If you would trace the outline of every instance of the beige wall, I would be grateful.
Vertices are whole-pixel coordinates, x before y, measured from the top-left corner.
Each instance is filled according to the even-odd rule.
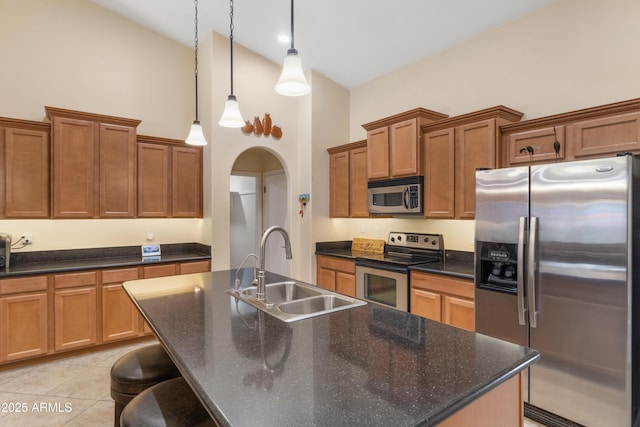
[[[418,106],[445,113],[451,116],[466,113],[501,104],[523,112],[528,119],[640,97],[640,56],[638,52],[640,4],[637,0],[558,0],[516,21],[482,35],[431,58],[426,59],[352,90],[350,110],[350,141],[366,138],[362,124]],[[444,232],[446,248],[472,251],[473,221],[407,221],[377,219],[362,221],[349,221],[344,237],[374,237],[378,229],[383,239],[392,230],[437,231]]]
[[[45,116],[45,105],[143,120],[137,131],[142,134],[181,139],[187,135],[194,114],[193,67],[193,50],[137,25],[87,1],[79,0],[0,0],[0,51],[3,57],[0,72],[0,116],[41,121]],[[147,231],[153,231],[157,243],[187,242],[192,241],[207,243],[202,237],[203,219],[177,220],[137,220],[1,220],[0,229],[17,236],[26,231],[33,234],[34,243],[22,251],[145,244]]]

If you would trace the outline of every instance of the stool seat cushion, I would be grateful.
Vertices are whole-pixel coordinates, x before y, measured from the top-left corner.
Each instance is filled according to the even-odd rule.
[[[118,359],[113,365],[111,369],[111,386],[112,394],[122,394],[135,395],[149,387],[162,381],[180,376],[180,373],[173,362],[160,344],[152,344],[132,351]]]
[[[208,427],[217,425],[210,416],[183,377],[179,377],[162,382],[149,388],[138,395],[123,409],[120,419],[120,427]]]

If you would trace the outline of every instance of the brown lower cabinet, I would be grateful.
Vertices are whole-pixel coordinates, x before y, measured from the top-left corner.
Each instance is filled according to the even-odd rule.
[[[97,293],[98,271],[83,272],[53,275],[54,287],[54,350],[59,351],[88,346],[97,344]]]
[[[27,278],[16,278],[0,280],[0,362],[6,362],[43,355],[48,352],[48,297],[47,292],[48,282],[47,276],[36,276]]]
[[[411,313],[427,318],[472,331],[474,331],[474,288],[472,280],[459,279],[442,275],[412,271],[410,281],[411,285],[410,298],[410,309]]]
[[[317,279],[316,284],[320,287],[331,291],[335,291],[350,296],[355,297],[355,261],[351,260],[328,256],[317,255]]]
[[[61,274],[39,275],[0,279],[0,363],[4,363],[134,338],[151,334],[151,330],[127,295],[122,285],[126,281],[146,277],[154,277],[210,271],[210,260],[163,264],[135,267],[85,271]]]

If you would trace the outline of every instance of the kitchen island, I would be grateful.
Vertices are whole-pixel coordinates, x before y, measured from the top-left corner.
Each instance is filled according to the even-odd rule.
[[[227,295],[224,291],[234,285],[235,270],[125,282],[124,287],[213,418],[221,425],[245,426],[356,425],[404,426],[423,425],[469,425],[459,416],[472,416],[474,420],[511,419],[507,425],[519,425],[522,421],[522,405],[519,373],[539,357],[537,351],[370,303],[350,309],[295,322],[285,323]],[[250,268],[241,271],[241,286],[249,286],[253,277]],[[288,279],[279,275],[267,274],[267,283]]]

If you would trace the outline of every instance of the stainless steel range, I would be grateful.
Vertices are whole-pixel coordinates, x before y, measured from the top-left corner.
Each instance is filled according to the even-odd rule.
[[[356,257],[356,297],[372,302],[383,304],[404,311],[409,311],[409,266],[438,262],[444,260],[444,246],[442,234],[428,234],[391,232],[383,254],[368,254]]]

